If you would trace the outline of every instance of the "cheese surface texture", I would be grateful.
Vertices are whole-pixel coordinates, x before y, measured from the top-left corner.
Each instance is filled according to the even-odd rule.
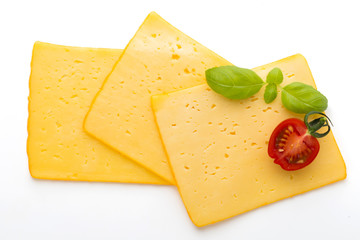
[[[88,135],[83,129],[83,121],[93,98],[100,88],[104,80],[121,54],[122,50],[69,47],[37,42],[34,46],[31,67],[29,104],[28,139],[28,153],[30,174],[35,178],[65,180],[124,182],[140,183],[169,184],[164,180]]]
[[[344,179],[346,175],[345,165],[332,133],[324,138],[318,139],[320,143],[320,151],[313,163],[303,169],[295,171],[285,171],[270,158],[267,153],[268,141],[272,132],[281,121],[293,117],[303,118],[303,115],[297,115],[286,110],[282,105],[280,94],[272,104],[265,104],[263,97],[265,87],[253,97],[245,100],[230,100],[213,91],[205,84],[176,92],[152,97],[152,102],[154,111],[161,134],[180,193],[190,216],[195,225],[202,226],[220,221],[264,205]],[[305,59],[302,55],[295,55],[276,62],[253,69],[262,79],[266,79],[267,73],[275,67],[279,67],[283,71],[284,79],[282,86],[296,81],[315,86],[312,75]]]
[[[168,181],[173,183],[173,177],[164,151],[151,107],[151,95],[170,92],[198,85],[205,82],[204,72],[207,68],[231,64],[225,60],[179,31],[153,12],[148,16],[126,48],[119,61],[105,82],[104,86],[95,99],[87,116],[84,123],[85,130],[98,139],[144,166]]]

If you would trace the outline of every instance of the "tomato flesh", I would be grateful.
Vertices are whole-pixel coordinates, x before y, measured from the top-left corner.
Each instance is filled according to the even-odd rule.
[[[285,170],[290,171],[297,170],[303,168],[308,165],[314,160],[317,155],[319,151],[320,146],[318,140],[314,137],[307,133],[307,128],[304,122],[299,119],[294,118],[290,118],[280,123],[274,130],[270,138],[268,149],[268,153],[270,157],[275,159],[274,163],[278,164]]]

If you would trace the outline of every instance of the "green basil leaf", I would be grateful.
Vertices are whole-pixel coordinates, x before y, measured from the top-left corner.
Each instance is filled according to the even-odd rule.
[[[296,113],[307,113],[311,111],[317,111],[322,112],[327,109],[328,103],[327,98],[314,88],[312,86],[298,82],[294,82],[284,87],[281,94],[282,103],[287,109]]]
[[[277,85],[275,83],[271,83],[267,85],[265,89],[264,98],[265,102],[268,104],[272,102],[276,99],[277,95]]]
[[[205,72],[207,82],[211,89],[220,94],[228,98],[233,99],[244,99],[248,98],[252,96],[259,91],[264,84],[264,81],[253,71],[249,69],[241,68],[234,66],[222,66],[209,69]]]
[[[276,68],[272,69],[268,74],[267,77],[266,82],[269,83],[281,84],[283,81],[283,75],[282,71],[278,68]]]

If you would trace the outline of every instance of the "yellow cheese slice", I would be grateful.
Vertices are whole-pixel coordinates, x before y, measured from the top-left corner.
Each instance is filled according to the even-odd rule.
[[[169,184],[157,176],[88,135],[82,130],[83,120],[89,108],[91,101],[100,88],[103,81],[121,54],[122,50],[69,47],[37,42],[34,46],[31,67],[29,107],[28,135],[28,152],[30,173],[34,178],[64,180],[125,182],[161,184]]]
[[[284,170],[267,155],[268,140],[274,128],[283,120],[292,117],[304,117],[300,115],[296,115],[283,108],[279,95],[272,104],[265,104],[263,98],[263,90],[250,99],[244,100],[230,100],[214,92],[206,85],[201,85],[192,88],[168,94],[153,97],[153,107],[161,134],[180,193],[190,216],[195,225],[202,226],[220,221],[264,205],[289,197],[344,179],[346,175],[345,165],[332,133],[324,138],[319,139],[321,149],[313,163],[301,170],[289,172]],[[306,61],[302,55],[295,55],[279,61],[253,69],[265,80],[268,72],[275,67],[279,67],[284,73],[284,85],[296,81],[316,86]]]
[[[173,183],[173,177],[168,164],[151,108],[151,95],[164,93],[190,87],[204,83],[204,73],[206,68],[230,64],[225,60],[179,31],[153,12],[148,16],[126,48],[122,56],[102,88],[92,105],[84,125],[86,131],[100,140],[139,163],[168,181]]]

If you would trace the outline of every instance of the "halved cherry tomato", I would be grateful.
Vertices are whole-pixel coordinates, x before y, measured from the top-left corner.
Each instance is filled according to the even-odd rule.
[[[318,140],[313,136],[308,133],[308,128],[302,120],[294,118],[290,118],[282,122],[276,127],[271,136],[269,142],[268,149],[268,153],[270,157],[275,159],[274,163],[278,164],[285,170],[290,171],[297,170],[303,168],[308,165],[314,160],[317,155],[319,151],[320,146]]]

